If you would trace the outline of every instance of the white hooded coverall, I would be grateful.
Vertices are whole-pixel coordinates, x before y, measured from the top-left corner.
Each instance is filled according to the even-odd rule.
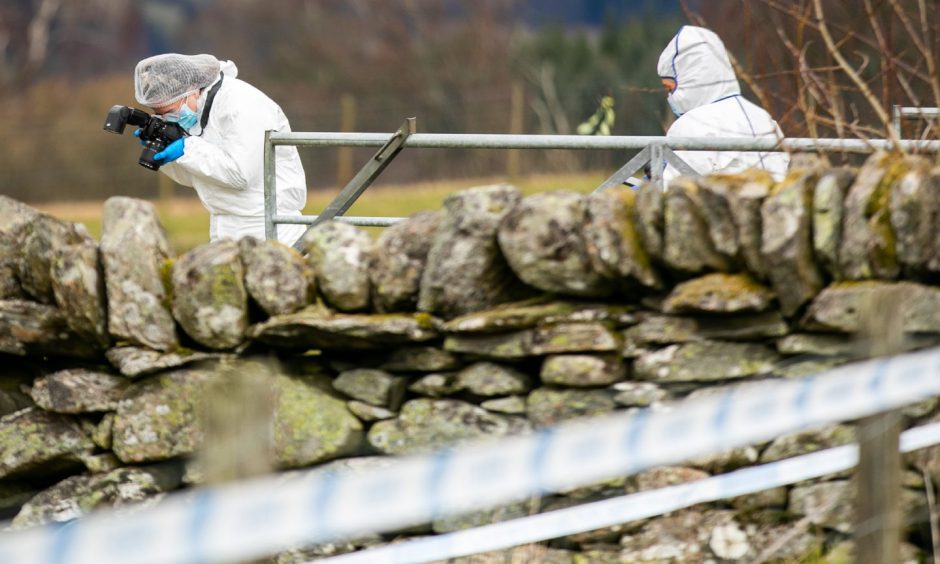
[[[657,68],[660,77],[674,79],[677,88],[667,97],[674,112],[679,116],[667,131],[667,137],[745,137],[781,139],[783,135],[778,125],[766,111],[741,96],[739,84],[722,41],[713,31],[689,25],[683,26],[661,54]],[[785,177],[790,157],[784,152],[699,151],[678,151],[675,153],[700,174],[719,172],[736,172],[753,167],[764,168],[778,180]],[[675,168],[667,166],[663,176],[667,181],[681,174]]]
[[[159,168],[177,183],[194,188],[200,199],[210,213],[210,241],[227,238],[237,239],[249,235],[264,239],[263,149],[265,131],[290,132],[290,125],[279,105],[255,87],[237,78],[237,68],[232,61],[220,61],[224,79],[214,98],[205,130],[196,125],[185,140],[183,157]],[[299,215],[306,202],[307,193],[305,175],[296,147],[279,145],[276,149],[276,181],[277,213],[283,215]],[[290,246],[305,232],[305,226],[281,224],[276,226],[278,240]],[[218,79],[203,91],[199,101],[200,118],[204,108],[206,96]]]

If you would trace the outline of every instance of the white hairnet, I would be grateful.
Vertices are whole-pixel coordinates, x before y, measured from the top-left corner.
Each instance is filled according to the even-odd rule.
[[[145,106],[156,107],[167,105],[191,92],[208,86],[214,82],[220,71],[220,63],[216,57],[207,54],[193,55],[185,55],[170,53],[153,56],[139,62],[135,69],[135,96],[137,101]]]

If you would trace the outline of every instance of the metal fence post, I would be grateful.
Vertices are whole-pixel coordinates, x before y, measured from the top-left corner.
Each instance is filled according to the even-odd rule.
[[[276,183],[276,167],[275,148],[270,139],[271,131],[269,130],[264,133],[263,176],[264,189],[265,229],[265,240],[273,240],[277,238],[277,229],[274,220],[274,216],[277,212]]]

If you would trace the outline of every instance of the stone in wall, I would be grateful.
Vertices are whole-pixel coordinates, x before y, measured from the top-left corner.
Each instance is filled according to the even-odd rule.
[[[0,353],[5,353],[22,356],[31,355],[47,355],[82,358],[93,358],[101,354],[98,348],[74,333],[69,327],[65,317],[60,310],[52,306],[23,300],[0,301]]]
[[[205,434],[201,419],[209,388],[219,378],[250,370],[267,370],[269,383],[275,399],[272,422],[274,463],[281,468],[301,467],[356,452],[362,439],[362,425],[346,410],[345,402],[329,393],[330,384],[321,374],[293,375],[276,370],[260,368],[258,363],[243,361],[220,371],[211,367],[187,368],[161,374],[133,384],[118,407],[113,428],[114,452],[125,464],[156,461],[193,453],[202,444]]]
[[[30,407],[0,418],[0,478],[5,479],[24,477],[35,479],[47,476],[61,475],[82,467],[81,460],[95,448],[92,442],[82,431],[77,422],[65,415],[50,413],[38,408]]]
[[[518,299],[527,293],[500,252],[497,240],[497,231],[501,221],[522,198],[517,188],[507,185],[493,185],[466,190],[449,196],[445,201],[440,225],[429,252],[419,294],[418,307],[420,311],[435,313],[446,319]]]
[[[637,196],[635,191],[624,186],[590,194],[585,200],[586,206],[586,214],[583,235],[593,270],[628,292],[636,284],[651,288],[661,288],[660,274],[653,268],[650,257],[644,248],[635,222]]]
[[[31,396],[38,406],[47,411],[58,413],[81,413],[114,411],[130,383],[126,378],[106,372],[77,368],[62,370],[43,376],[35,380],[30,391]]]
[[[915,276],[926,272],[936,256],[938,249],[936,245],[938,220],[940,220],[940,171],[934,169],[930,161],[923,157],[912,156],[907,159],[908,169],[902,173],[888,194],[888,207],[891,229],[894,236],[894,245],[898,263],[903,272]]]
[[[311,306],[295,313],[273,317],[266,321],[252,326],[248,333],[253,340],[275,347],[295,350],[326,349],[381,350],[393,345],[404,345],[431,341],[439,336],[433,319],[426,314],[386,314],[373,316],[361,314],[343,314],[333,313],[321,308]]]
[[[41,213],[24,228],[23,246],[20,253],[19,277],[22,287],[35,301],[48,304],[55,304],[51,272],[54,254],[57,249],[75,244],[88,243],[93,244],[84,227],[64,222]]]
[[[813,196],[813,216],[812,225],[814,255],[821,270],[831,278],[837,280],[843,279],[839,258],[840,245],[842,240],[845,199],[849,188],[855,179],[856,170],[840,168],[823,172],[816,184]]]
[[[231,240],[219,240],[195,248],[180,257],[173,266],[171,278],[173,291],[172,300],[172,313],[188,336],[204,347],[214,350],[232,349],[243,342],[248,325],[248,295],[244,283],[245,272],[239,256],[239,245]]]
[[[152,505],[166,493],[179,487],[181,479],[181,469],[172,465],[155,465],[151,466],[119,468],[104,474],[80,475],[69,477],[35,496],[26,503],[12,521],[13,530],[24,529],[50,523],[65,523],[84,516],[97,509],[107,507],[127,510]]]
[[[171,262],[170,246],[165,232],[158,220],[154,206],[142,200],[123,197],[111,197],[104,204],[100,250],[105,277],[108,307],[108,328],[113,339],[168,352],[178,345],[174,320],[170,311],[169,280]]]
[[[693,274],[711,270],[724,272],[730,270],[731,264],[729,257],[721,253],[714,244],[710,228],[703,213],[698,184],[692,179],[681,177],[670,182],[669,190],[665,193],[664,218],[664,261],[668,267],[681,273]]]
[[[717,382],[770,374],[779,358],[775,351],[761,344],[712,341],[697,341],[680,345],[674,345],[642,355],[636,360],[634,368],[636,379],[657,382]]]
[[[238,241],[240,259],[244,267],[244,285],[251,299],[269,316],[292,313],[309,304],[316,290],[315,280],[304,259],[296,250],[277,241],[264,241],[251,237],[244,237]]]
[[[839,252],[840,270],[847,280],[864,280],[873,278],[891,280],[897,278],[900,270],[895,242],[896,238],[890,216],[890,193],[898,181],[911,167],[911,162],[908,158],[890,154],[873,154],[860,170],[845,199],[841,248]]]
[[[21,299],[26,297],[19,279],[19,268],[26,227],[40,215],[38,211],[6,196],[0,194],[0,300]]]
[[[586,204],[584,196],[575,192],[560,191],[543,193],[525,197],[508,212],[499,225],[499,247],[516,276],[528,285],[543,291],[566,295],[588,297],[600,297],[610,295],[614,287],[611,282],[593,269],[585,235]]]
[[[923,285],[911,282],[862,281],[835,283],[823,290],[810,305],[802,322],[803,327],[813,330],[834,331],[846,333],[857,333],[862,330],[862,314],[871,302],[876,299],[880,303],[893,303],[903,310],[903,328],[906,333],[940,333],[940,291],[936,287]]]
[[[221,353],[209,353],[180,348],[173,352],[165,353],[142,347],[126,346],[117,346],[106,351],[105,355],[108,361],[124,376],[130,378],[137,378],[172,368],[207,360],[221,358]]]
[[[787,316],[792,316],[822,289],[824,282],[813,255],[812,231],[813,187],[818,177],[818,171],[795,171],[790,173],[784,181],[776,186],[762,205],[762,216],[763,234],[761,250],[769,279],[778,299],[782,313]]]
[[[386,228],[378,238],[369,271],[371,283],[373,304],[377,312],[416,311],[421,280],[426,267],[429,253],[441,222],[441,212],[424,211],[416,213],[401,221]]]
[[[388,454],[405,454],[428,451],[441,447],[489,437],[501,437],[525,431],[529,427],[525,420],[497,415],[471,404],[457,400],[420,398],[407,401],[396,419],[376,422],[368,432],[369,445],[381,452]]]
[[[731,275],[720,273],[713,273],[681,283],[675,286],[663,303],[663,312],[668,313],[736,313],[752,311],[758,312],[766,310],[775,296],[769,289],[759,284],[746,274]]]
[[[576,388],[606,386],[623,380],[626,376],[626,368],[620,355],[563,354],[549,356],[544,360],[540,373],[540,378],[545,385],[556,385]]]
[[[489,309],[469,313],[447,321],[441,325],[441,329],[448,333],[498,333],[521,329],[528,329],[540,325],[556,324],[572,322],[603,322],[618,326],[636,324],[635,307],[631,305],[565,301],[556,301],[547,296],[524,301],[505,304]]]
[[[369,273],[370,264],[374,251],[374,242],[368,233],[358,227],[336,221],[329,221],[318,225],[308,231],[304,236],[303,243],[307,253],[308,262],[315,274],[318,288],[326,303],[340,311],[351,312],[364,310],[369,307],[371,288]]]
[[[56,304],[62,313],[69,328],[81,338],[97,348],[104,350],[111,344],[107,326],[107,303],[104,279],[97,243],[90,239],[84,239],[78,243],[60,246],[53,249],[50,267],[51,285]]]
[[[651,183],[643,183],[636,192],[636,196],[633,222],[640,239],[641,244],[653,263],[663,263],[665,254],[665,208],[663,191],[657,186]]]
[[[761,250],[762,240],[762,229],[761,207],[774,185],[773,178],[764,171],[756,169],[734,174],[717,174],[699,178],[700,192],[711,228],[713,241],[718,236],[722,236],[726,242],[721,248],[733,256],[737,257],[737,262],[745,267],[756,278],[765,279],[767,274]],[[715,224],[723,226],[728,224],[728,215],[734,228],[733,235],[728,227],[716,232]]]
[[[507,365],[485,361],[474,363],[459,371],[456,376],[456,383],[457,389],[466,391],[478,396],[488,397],[524,394],[530,391],[533,386],[532,380],[526,373]]]

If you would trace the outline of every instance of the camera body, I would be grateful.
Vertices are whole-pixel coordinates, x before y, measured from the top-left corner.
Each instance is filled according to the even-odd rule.
[[[158,170],[160,166],[159,162],[154,161],[153,156],[161,151],[173,142],[187,135],[184,129],[176,123],[169,122],[138,109],[119,105],[114,105],[108,113],[103,130],[122,135],[127,124],[139,127],[139,138],[144,146],[138,162],[142,166],[154,171]]]

